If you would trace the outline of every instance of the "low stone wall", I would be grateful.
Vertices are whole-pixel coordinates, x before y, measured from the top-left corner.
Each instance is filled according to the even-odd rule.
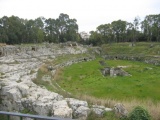
[[[24,47],[26,46],[19,46],[21,45],[17,46],[7,45],[5,46],[1,46],[0,49],[0,57],[5,56],[12,55],[23,52],[24,53],[26,53],[28,51],[36,51],[40,48],[37,46],[30,46]]]
[[[65,67],[73,64],[76,63],[88,61],[94,60],[96,58],[94,57],[83,57],[85,58],[80,58],[68,61],[64,62],[65,63],[58,64],[54,66],[48,66],[48,68],[50,71],[55,70],[58,68],[63,67]]]
[[[4,56],[12,54],[15,54],[16,52],[16,47],[14,46],[3,46],[1,47],[0,48],[0,56]]]
[[[150,64],[156,65],[160,65],[160,59],[158,59],[158,56],[134,56],[120,55],[104,55],[103,58],[107,60],[107,59],[111,59],[111,60],[115,59],[126,60],[137,61],[144,62]]]
[[[82,45],[78,45],[77,43],[72,43],[72,45],[71,46],[67,45],[70,43],[57,44],[49,43],[44,43],[40,45],[36,44],[32,45],[19,45],[11,46],[13,45],[0,46],[0,57],[12,55],[18,54],[20,53],[24,53],[28,54],[36,52],[39,54],[43,54],[43,53],[45,54],[50,52],[51,53],[55,55],[56,54],[73,54],[84,53],[88,50]],[[63,46],[63,47],[60,46],[64,45]]]

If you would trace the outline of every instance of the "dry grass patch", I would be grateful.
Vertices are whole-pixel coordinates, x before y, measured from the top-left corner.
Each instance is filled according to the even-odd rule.
[[[81,75],[79,76],[80,80],[86,78],[86,75]]]
[[[47,66],[48,65],[44,64],[38,69],[44,73],[47,73],[48,71]]]
[[[54,80],[61,80],[62,75],[63,71],[63,68],[58,68],[56,71],[55,75],[54,76]]]
[[[0,43],[0,47],[8,45],[5,43]]]
[[[80,99],[88,101],[89,104],[93,104],[102,105],[106,107],[113,108],[116,103],[120,103],[124,104],[125,108],[129,111],[127,112],[131,112],[133,109],[134,108],[137,106],[141,106],[147,110],[153,119],[154,120],[160,120],[160,103],[155,103],[151,100],[147,99],[148,100],[141,100],[133,99],[130,101],[125,100],[121,101],[110,99],[99,99],[88,95],[84,95],[80,94],[82,95],[76,96]]]
[[[70,76],[66,78],[68,79],[67,80],[69,81],[73,78]]]

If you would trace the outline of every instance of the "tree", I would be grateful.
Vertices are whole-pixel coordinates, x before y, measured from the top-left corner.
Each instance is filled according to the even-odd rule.
[[[102,43],[110,43],[112,38],[113,38],[112,35],[113,37],[112,31],[111,24],[103,24],[105,25],[101,25],[97,27],[97,32],[102,35]]]
[[[7,32],[8,24],[7,26],[8,18],[9,17],[5,16],[4,17],[0,19],[0,42],[3,43],[7,42],[8,40]]]
[[[78,21],[75,19],[70,19],[68,15],[66,14],[61,13],[58,19],[57,18],[58,23],[59,33],[59,41],[61,42],[65,42],[69,40],[69,38],[71,42],[72,41],[77,38],[79,37],[77,37],[78,35],[78,26],[76,22]]]
[[[156,15],[147,15],[144,20],[144,21],[141,22],[141,26],[142,32],[146,37],[148,42],[149,41],[160,41],[160,14]]]
[[[127,38],[126,37],[127,41],[128,42],[129,42],[133,41],[134,37],[134,25],[131,23],[127,23],[127,30],[126,34]]]
[[[89,43],[87,44],[93,44],[94,46],[99,45],[103,44],[102,43],[102,35],[100,34],[96,31],[90,31],[90,36],[89,41],[85,41]]]
[[[136,17],[135,18],[133,22],[134,30],[133,34],[134,32],[133,37],[133,42],[132,40],[133,43],[136,42],[137,37],[137,33],[136,32],[138,31],[140,22],[140,18],[138,16]]]
[[[71,41],[75,41],[78,40],[78,26],[76,22],[78,21],[75,19],[69,19],[67,22],[67,39]]]
[[[38,42],[37,40],[38,43],[42,43],[44,39],[44,35],[43,30],[39,29],[38,28],[37,37]]]
[[[53,19],[49,18],[50,19],[46,19],[45,22],[46,26],[45,24],[45,29],[46,37],[47,41],[52,42],[58,42],[59,40],[59,31],[58,24],[58,20]]]
[[[34,20],[33,28],[35,36],[35,40],[34,38],[35,41],[34,42],[38,43],[43,41],[44,39],[43,30],[44,32],[44,24],[45,18],[43,17],[38,17],[38,18]]]
[[[33,40],[37,39],[36,38],[34,27],[34,20],[28,20],[25,25],[26,34],[26,38],[25,43],[33,43]]]
[[[126,21],[118,20],[119,21],[114,21],[111,23],[114,37],[114,40],[117,42],[123,42],[125,40],[125,36],[126,32],[127,22]]]
[[[23,34],[24,24],[22,23],[22,19],[18,18],[20,17],[13,16],[9,17],[3,16],[5,17],[1,18],[1,24],[0,22],[1,26],[0,24],[1,28],[0,26],[1,41],[4,42],[8,43],[9,44],[17,44],[23,42],[21,41],[23,38]]]
[[[57,42],[55,43],[70,41],[78,41],[80,40],[80,36],[78,33],[78,27],[77,20],[75,19],[70,19],[68,14],[61,13],[58,18],[53,19],[53,18],[46,19],[43,17],[39,17],[34,20],[30,19],[31,20],[23,19],[22,19],[16,16],[7,17],[7,16],[0,18],[0,42],[11,44],[30,43],[39,43],[44,41],[51,42]],[[160,40],[160,14],[156,14],[158,15],[147,15],[143,21],[141,23],[139,17],[135,17],[133,23],[129,23],[126,21],[121,20],[113,21],[112,23],[102,24],[97,27],[96,31],[92,31],[90,32],[91,36],[90,35],[89,41],[87,41],[88,44],[92,43],[95,45],[99,45],[104,43],[119,42],[131,42],[133,43],[137,41],[155,41],[159,42]],[[141,24],[141,29],[139,29],[139,28]]]

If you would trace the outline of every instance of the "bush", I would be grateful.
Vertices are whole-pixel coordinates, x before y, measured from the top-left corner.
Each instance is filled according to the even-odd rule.
[[[128,120],[151,120],[151,118],[148,112],[148,111],[143,108],[139,106],[135,108],[134,108],[132,112],[130,113],[128,118],[130,119]]]

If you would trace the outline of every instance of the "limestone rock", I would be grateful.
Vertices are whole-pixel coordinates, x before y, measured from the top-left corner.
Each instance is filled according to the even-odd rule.
[[[78,100],[73,98],[66,98],[66,99],[71,107],[73,111],[73,115],[74,117],[79,119],[82,120],[84,119],[85,120],[90,112],[90,110],[88,106],[88,103],[85,101]]]
[[[93,105],[92,104],[92,108],[94,108],[105,109],[105,106]]]
[[[70,108],[69,107],[66,100],[61,100],[63,101],[59,101],[55,103],[53,103],[53,107],[52,110],[54,111],[52,111],[54,116],[58,116],[64,118],[72,118],[72,109]]]
[[[52,109],[52,104],[54,103],[51,102],[45,103],[41,101],[37,101],[32,104],[33,110],[34,111],[40,115],[48,115]]]
[[[22,95],[23,96],[27,96],[29,93],[29,87],[26,85],[21,83],[17,85],[17,87],[20,91]]]
[[[114,110],[117,115],[121,117],[123,117],[127,116],[128,112],[123,104],[119,103],[118,103],[114,106]]]
[[[110,71],[110,76],[131,76],[129,74],[120,68],[116,67],[117,68],[111,68]]]
[[[75,118],[77,118],[81,120],[85,120],[88,116],[91,110],[87,107],[83,106],[78,107],[76,110],[75,110],[73,114]]]
[[[111,108],[107,108],[104,106],[94,105],[93,104],[91,109],[97,116],[102,117],[103,117],[104,113],[109,111],[113,111],[112,110]]]
[[[97,108],[93,108],[91,109],[97,116],[102,117],[103,117],[105,111],[103,109]]]
[[[114,110],[110,108],[105,108],[105,111],[108,112]]]
[[[22,96],[19,90],[20,89],[14,88],[12,90],[11,88],[8,92],[7,90],[7,94],[6,94],[8,98],[15,101],[19,101]]]
[[[66,99],[71,107],[74,111],[79,107],[81,106],[88,107],[88,103],[86,101],[82,101],[77,99],[71,98],[66,98]]]
[[[103,76],[104,75],[105,76],[110,75],[110,67],[105,67],[105,68],[101,70]]]

